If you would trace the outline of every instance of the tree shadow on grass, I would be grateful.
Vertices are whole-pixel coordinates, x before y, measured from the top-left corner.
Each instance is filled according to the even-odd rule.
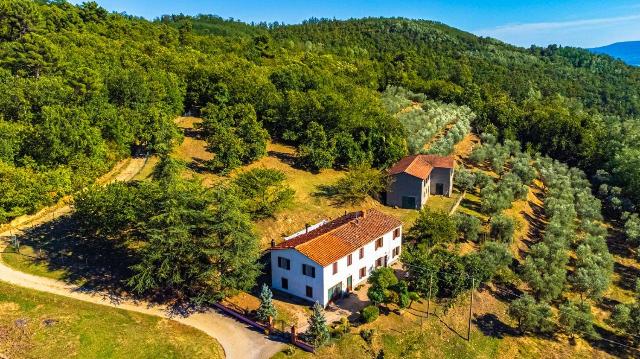
[[[272,150],[267,153],[269,157],[273,157],[281,161],[282,162],[291,166],[298,169],[302,169],[299,167],[297,167],[297,160],[296,162],[297,156],[294,154],[278,151],[274,151]]]
[[[509,325],[501,321],[495,314],[491,313],[485,313],[475,317],[472,321],[484,335],[489,336],[496,338],[502,339],[506,336],[515,336],[520,335],[518,331]]]
[[[208,164],[208,160],[203,159],[199,158],[193,158],[191,162],[187,164],[187,168],[192,171],[200,174],[215,173],[209,169]]]
[[[527,238],[523,242],[529,247],[538,242],[542,239],[544,233],[546,216],[543,207],[534,202],[529,199],[528,204],[532,210],[532,215],[522,211],[522,213],[525,219],[529,224],[529,230],[527,234]],[[537,197],[537,194],[532,194]]]
[[[45,264],[50,271],[60,271],[64,274],[60,279],[68,283],[80,285],[80,291],[93,292],[98,291],[104,293],[111,301],[128,294],[124,289],[126,280],[131,274],[129,267],[136,262],[133,252],[129,249],[115,241],[111,241],[107,239],[83,236],[77,229],[78,225],[72,215],[61,217],[54,221],[26,230],[19,238],[20,242],[33,248],[37,256],[31,259],[36,264]]]
[[[606,238],[608,247],[611,254],[616,255],[623,258],[635,259],[637,255],[632,251],[629,243],[626,238],[623,227],[625,225],[618,220],[614,219],[607,219],[611,226],[607,232],[607,238]]]
[[[510,283],[503,284],[501,283],[497,283],[492,287],[487,287],[492,296],[499,300],[503,302],[508,303],[520,297],[524,293],[514,285]]]
[[[339,189],[336,185],[326,184],[321,184],[317,186],[315,191],[311,194],[313,197],[324,198],[328,199],[330,201],[330,205],[334,207],[342,207],[352,202],[346,200],[340,196]]]
[[[617,286],[623,289],[632,291],[635,290],[636,280],[638,278],[640,278],[640,269],[629,266],[624,265],[618,262],[614,262],[614,272],[619,273],[619,279],[615,281]]]
[[[616,305],[621,304],[621,302],[617,300],[611,298],[605,297],[603,297],[600,301],[596,302],[596,306],[601,309],[606,311],[611,312],[613,311]]]
[[[640,350],[627,338],[594,324],[594,329],[601,338],[591,339],[587,338],[585,339],[592,347],[605,352],[613,356],[622,358],[625,357],[634,358],[640,357]]]
[[[480,204],[478,202],[467,199],[469,198],[464,197],[460,203],[460,207],[462,207],[478,213],[482,213],[482,209]]]

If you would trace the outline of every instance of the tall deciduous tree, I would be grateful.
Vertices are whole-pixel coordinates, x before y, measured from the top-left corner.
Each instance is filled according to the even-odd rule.
[[[243,104],[228,106],[222,106],[210,104],[202,110],[205,120],[199,125],[207,142],[207,149],[215,155],[214,159],[209,161],[209,166],[212,170],[227,172],[241,165],[250,163],[266,155],[266,145],[269,135],[257,120],[256,113],[251,104]]]
[[[263,168],[256,168],[241,173],[236,176],[233,182],[238,188],[238,195],[245,201],[246,209],[253,218],[265,218],[273,215],[287,206],[292,203],[295,192],[286,182],[286,175],[281,171],[275,169]]]
[[[455,241],[457,237],[456,226],[452,218],[445,213],[440,211],[435,211],[425,208],[420,213],[418,218],[415,222],[411,229],[407,232],[405,237],[407,242],[413,242],[426,248],[432,248],[437,245],[449,243]]]

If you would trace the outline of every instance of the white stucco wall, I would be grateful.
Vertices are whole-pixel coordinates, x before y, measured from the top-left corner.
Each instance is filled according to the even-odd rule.
[[[354,289],[359,285],[365,283],[369,275],[374,268],[376,260],[387,255],[389,265],[397,261],[402,250],[394,258],[393,249],[397,247],[401,247],[403,234],[401,229],[399,238],[393,238],[393,230],[383,235],[383,246],[375,250],[375,239],[364,246],[364,259],[359,259],[359,248],[352,253],[352,264],[347,267],[347,255],[337,261],[338,265],[338,272],[333,275],[333,263],[324,268],[294,249],[276,250],[271,250],[272,284],[273,288],[312,301],[317,301],[325,307],[329,301],[328,290],[341,282],[343,292],[347,287],[347,277],[352,276],[352,285]],[[302,272],[302,263],[316,266],[316,278],[305,276]],[[291,270],[286,270],[278,267],[278,256],[291,259]],[[313,298],[306,298],[306,285],[313,286]],[[281,288],[281,277],[287,278],[289,282],[289,290]],[[365,278],[360,278],[359,271],[362,267],[366,267],[366,274]]]
[[[313,302],[324,303],[322,295],[323,275],[323,268],[318,264],[294,249],[283,249],[281,250],[271,250],[271,257],[272,279],[272,288],[282,291]],[[278,257],[288,258],[291,261],[290,266],[290,270],[283,269],[278,267]],[[310,277],[303,274],[303,263],[315,267],[315,278]],[[313,297],[310,298],[306,296],[306,286],[311,286],[313,289]],[[283,277],[288,279],[288,289],[281,288],[281,280]]]

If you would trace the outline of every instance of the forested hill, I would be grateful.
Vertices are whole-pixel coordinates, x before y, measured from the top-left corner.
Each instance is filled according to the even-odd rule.
[[[0,0],[0,222],[34,210],[86,185],[118,159],[134,153],[167,153],[180,138],[172,117],[187,111],[207,117],[210,150],[216,154],[212,169],[223,172],[263,155],[266,137],[298,146],[301,165],[313,170],[329,167],[346,167],[363,163],[385,168],[407,152],[406,129],[383,105],[379,94],[389,85],[400,86],[438,101],[468,105],[476,114],[475,129],[522,141],[528,150],[546,153],[589,170],[605,169],[613,174],[611,181],[628,189],[629,194],[640,192],[640,172],[637,121],[626,119],[640,114],[640,70],[615,60],[579,49],[554,47],[523,49],[475,36],[438,23],[400,19],[369,19],[342,21],[312,19],[300,25],[261,24],[253,25],[211,16],[165,16],[153,22],[108,12],[92,2],[76,6],[60,1]]]

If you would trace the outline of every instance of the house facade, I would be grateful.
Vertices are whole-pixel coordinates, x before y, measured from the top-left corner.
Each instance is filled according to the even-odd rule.
[[[453,157],[448,156],[426,155],[421,154],[404,157],[388,170],[388,172],[392,180],[387,190],[386,197],[386,204],[390,206],[396,206],[401,208],[420,209],[424,206],[431,195],[438,195],[451,196],[453,189],[453,181],[455,162]]]
[[[377,210],[368,210],[349,213],[318,226],[313,226],[271,248],[271,266],[272,288],[282,291],[312,302],[318,302],[324,306],[350,292],[360,284],[365,283],[371,272],[376,268],[390,265],[398,260],[401,252],[402,234],[402,222]]]

